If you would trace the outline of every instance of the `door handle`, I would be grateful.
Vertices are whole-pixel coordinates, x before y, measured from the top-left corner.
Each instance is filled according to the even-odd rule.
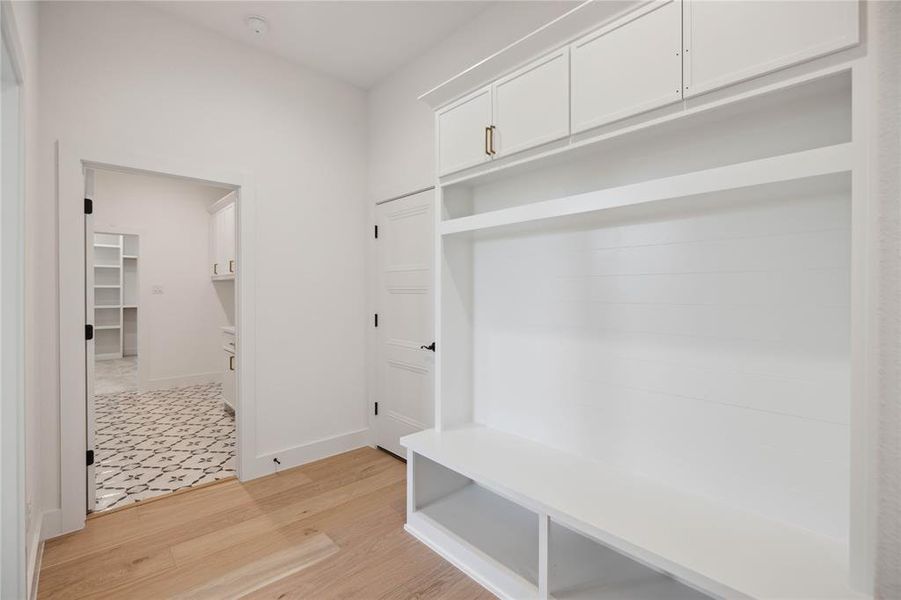
[[[230,354],[229,359],[229,370],[235,371],[235,366],[234,362],[235,360],[235,356]]]
[[[489,128],[489,154],[493,156],[497,153],[494,148],[494,133],[496,128],[493,124]]]
[[[213,266],[213,274],[216,275],[218,274],[218,263],[214,263]]]
[[[229,271],[230,273],[234,273],[234,260],[232,260],[230,259],[228,265],[229,263]]]
[[[426,346],[427,345],[422,345],[419,349],[429,350],[433,352],[437,351],[436,350],[436,342],[433,341],[430,345]]]
[[[486,155],[491,156],[492,153],[490,147],[491,127],[486,125],[484,135],[484,151]]]

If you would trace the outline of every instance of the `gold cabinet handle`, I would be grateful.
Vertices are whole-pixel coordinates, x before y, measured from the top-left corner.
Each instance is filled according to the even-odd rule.
[[[491,155],[490,143],[491,133],[491,127],[486,125],[485,129],[484,146],[485,154],[489,156]]]
[[[235,359],[235,355],[230,355],[229,358],[229,370],[234,371],[235,369],[234,363]]]
[[[495,155],[496,153],[494,147],[494,138],[495,126],[491,125],[488,129],[489,129],[489,155]]]
[[[218,275],[218,263],[214,263],[213,266],[213,273],[214,275]]]
[[[234,273],[234,262],[236,262],[232,259],[230,259],[229,262],[229,271],[230,273]]]

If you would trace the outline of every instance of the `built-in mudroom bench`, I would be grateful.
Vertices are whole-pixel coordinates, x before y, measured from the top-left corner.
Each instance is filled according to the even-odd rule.
[[[874,439],[868,384],[874,226],[867,193],[868,70],[858,2],[718,2],[669,0],[637,3],[614,16],[607,5],[586,4],[422,96],[436,110],[436,427],[401,439],[408,458],[408,531],[502,599],[865,598],[872,594],[874,485],[868,467]]]

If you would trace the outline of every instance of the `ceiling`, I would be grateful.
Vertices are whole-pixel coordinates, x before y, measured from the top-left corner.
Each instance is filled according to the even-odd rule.
[[[479,0],[455,1],[434,0],[334,1],[173,1],[163,0],[149,4],[198,25],[338,78],[365,90],[447,37],[455,30],[496,2]],[[269,32],[258,38],[246,25],[246,18],[253,15],[266,18]]]

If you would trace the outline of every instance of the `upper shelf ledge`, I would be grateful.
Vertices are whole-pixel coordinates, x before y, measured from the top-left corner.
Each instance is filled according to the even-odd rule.
[[[652,202],[803,179],[851,171],[853,159],[851,142],[724,166],[617,187],[605,189],[442,221],[440,228],[441,235],[449,235],[529,222],[558,217],[570,216]]]

